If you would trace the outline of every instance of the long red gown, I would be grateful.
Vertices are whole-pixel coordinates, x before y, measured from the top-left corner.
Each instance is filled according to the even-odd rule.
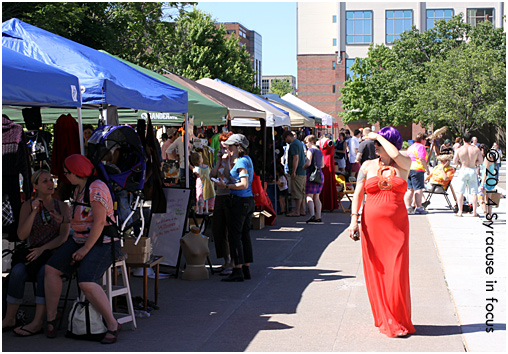
[[[324,160],[324,165],[322,171],[324,176],[323,187],[322,191],[320,195],[320,199],[322,203],[322,210],[332,210],[338,209],[338,205],[335,175],[334,154],[335,149],[334,144],[327,144],[332,141],[329,139],[320,139],[318,142],[318,146],[321,150],[323,154]]]
[[[362,256],[366,286],[373,314],[375,325],[384,334],[390,337],[416,332],[411,320],[411,307],[409,273],[409,224],[407,211],[404,202],[404,195],[407,189],[407,181],[397,176],[392,178],[392,190],[380,190],[378,186],[379,177],[375,176],[365,182],[367,196],[362,215],[361,232]]]

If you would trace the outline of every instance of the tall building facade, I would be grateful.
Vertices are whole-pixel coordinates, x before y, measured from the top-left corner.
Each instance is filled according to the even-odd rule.
[[[252,30],[249,30],[239,23],[223,22],[225,23],[217,23],[217,26],[223,25],[227,32],[227,37],[232,35],[239,39],[239,44],[249,52],[251,61],[251,65],[255,73],[255,87],[261,87],[262,73],[262,36],[258,33]]]
[[[267,75],[263,76],[262,77],[261,94],[263,95],[269,93],[272,86],[276,81],[286,81],[290,84],[293,89],[290,94],[296,95],[296,77],[292,75],[287,75],[265,76]]]
[[[366,58],[370,44],[384,44],[390,47],[394,40],[398,39],[403,31],[410,29],[413,24],[422,32],[433,27],[437,19],[448,19],[462,12],[466,22],[473,25],[482,21],[491,21],[496,28],[503,27],[504,2],[378,2],[374,3],[356,2],[299,2],[297,6],[297,44],[298,88],[299,98],[334,117],[343,110],[339,90],[351,73],[350,68],[356,58]],[[422,127],[414,125],[410,127],[401,127],[401,132],[405,139],[412,138]],[[348,124],[348,128],[353,129],[367,125],[367,121],[357,121]],[[340,118],[337,118],[337,128],[344,126]]]

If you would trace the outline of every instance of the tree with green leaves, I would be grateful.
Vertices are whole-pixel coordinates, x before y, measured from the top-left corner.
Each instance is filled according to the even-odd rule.
[[[168,24],[175,16],[180,14],[189,3],[177,2],[93,2],[76,3],[70,2],[10,3],[2,2],[2,19],[5,21],[14,17],[33,25],[74,41],[98,50],[102,49],[121,58],[150,69],[154,69],[160,67],[162,59],[166,54],[166,42],[172,28]]]
[[[483,22],[474,27],[464,23],[460,14],[447,21],[437,21],[435,27],[421,33],[414,27],[409,31],[404,32],[391,48],[384,45],[370,46],[367,58],[356,60],[352,67],[354,74],[341,89],[341,98],[345,112],[340,114],[345,123],[365,118],[369,123],[379,122],[381,126],[417,123],[427,125],[434,124],[434,129],[446,125],[459,135],[478,126],[481,120],[502,126],[506,125],[503,110],[505,99],[505,83],[500,84],[500,78],[506,70],[505,59],[506,37],[502,29],[495,29],[489,21]],[[460,101],[468,112],[450,109],[457,106],[451,104],[451,96]],[[477,63],[466,60],[467,55],[481,61]],[[485,77],[485,70],[492,72],[490,78]],[[471,92],[465,92],[468,81]],[[492,86],[486,80],[493,80]],[[483,62],[488,56],[489,63]],[[494,83],[500,87],[493,87]]]
[[[239,45],[239,40],[234,36],[226,37],[227,33],[223,26],[217,27],[211,16],[194,8],[193,11],[184,13],[179,17],[175,25],[174,36],[167,41],[169,55],[166,68],[170,71],[193,80],[198,80],[206,77],[219,79],[247,91],[254,92],[254,71],[251,66],[249,53]]]
[[[275,79],[274,79],[270,88],[269,92],[272,93],[276,94],[282,97],[283,96],[289,93],[293,92],[293,88],[291,84],[288,80],[282,79],[283,80]]]

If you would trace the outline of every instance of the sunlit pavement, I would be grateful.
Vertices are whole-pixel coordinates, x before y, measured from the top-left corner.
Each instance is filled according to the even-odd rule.
[[[323,213],[323,224],[305,224],[306,217],[295,218],[279,217],[275,225],[252,231],[255,261],[251,267],[252,279],[241,283],[224,283],[221,276],[214,274],[207,280],[191,282],[173,278],[160,280],[159,310],[154,310],[149,318],[138,318],[138,330],[132,330],[129,324],[124,325],[117,343],[106,347],[98,343],[72,340],[64,337],[65,329],[60,330],[56,339],[51,340],[42,335],[19,339],[11,333],[3,333],[2,351],[42,351],[46,352],[73,351],[179,351],[332,352],[387,351],[418,352],[503,351],[505,347],[505,330],[506,200],[502,198],[498,221],[494,223],[495,273],[490,276],[485,274],[486,227],[482,225],[482,219],[469,216],[455,217],[447,208],[443,197],[435,194],[428,208],[429,215],[410,215],[410,268],[413,322],[417,332],[406,338],[386,338],[374,326],[363,277],[360,243],[352,241],[347,235],[350,216],[341,212]],[[486,333],[486,298],[495,297],[499,302],[493,303],[494,333]],[[142,278],[131,277],[133,295],[142,295]],[[213,241],[210,245],[212,262],[218,267],[222,262],[216,259]],[[485,285],[488,280],[497,280],[493,292],[486,292]],[[153,280],[149,280],[149,298],[153,301]],[[27,286],[26,295],[29,300],[33,298],[31,286]],[[24,307],[30,319],[33,309]],[[167,267],[161,267],[162,272],[172,271]]]

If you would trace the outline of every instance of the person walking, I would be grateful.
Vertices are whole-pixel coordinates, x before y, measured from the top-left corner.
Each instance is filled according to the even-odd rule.
[[[393,127],[385,127],[377,133],[371,132],[367,138],[374,140],[379,159],[365,161],[360,170],[351,208],[352,215],[348,233],[353,240],[361,239],[363,267],[367,291],[374,319],[374,325],[379,328],[379,331],[389,337],[402,337],[416,331],[411,321],[411,303],[409,273],[409,221],[404,202],[404,196],[412,159],[401,154],[402,138],[399,132]],[[361,205],[366,192],[367,196],[361,215],[361,231],[359,230],[358,221]]]
[[[291,213],[285,215],[291,217],[305,216],[303,202],[305,194],[306,172],[303,168],[305,162],[305,158],[304,150],[300,141],[295,137],[291,131],[285,131],[283,134],[283,141],[290,145],[288,151],[288,166],[290,177],[290,188],[292,197],[295,201],[295,210]]]
[[[490,193],[496,188],[497,182],[496,178],[499,173],[494,170],[496,169],[495,162],[489,155],[489,150],[488,146],[484,144],[480,144],[480,149],[483,158],[482,169],[481,182],[479,186],[479,190],[481,197],[481,201],[480,201],[483,211],[485,215],[489,214],[492,215],[492,203],[489,203],[489,197],[488,193]]]
[[[311,217],[305,222],[308,223],[321,222],[321,216],[322,204],[320,200],[320,194],[323,188],[324,180],[324,175],[322,170],[321,170],[325,163],[322,151],[316,146],[316,137],[313,135],[308,135],[304,140],[307,146],[307,158],[303,168],[307,171],[306,178],[306,185],[305,189],[307,206]],[[312,182],[308,179],[316,167],[320,169],[321,178],[319,182]]]
[[[473,200],[472,202],[473,206],[473,216],[478,217],[477,210],[478,178],[476,167],[477,166],[482,164],[483,160],[481,151],[475,146],[471,144],[472,140],[472,135],[467,131],[463,136],[463,146],[456,150],[456,153],[454,157],[453,164],[456,168],[460,167],[460,169],[456,175],[457,182],[458,202],[458,212],[455,216],[462,217],[463,209],[463,198],[467,188],[469,188],[469,193],[472,194]]]
[[[251,222],[255,206],[252,190],[252,183],[254,175],[254,169],[252,161],[248,154],[249,141],[243,134],[233,134],[223,143],[228,146],[230,171],[230,183],[224,183],[223,181],[217,182],[218,188],[225,189],[229,189],[231,196],[231,203],[229,213],[228,236],[230,248],[230,254],[234,264],[233,272],[226,278],[221,281],[230,282],[240,282],[246,279],[251,279],[250,265],[253,261],[253,253],[252,244],[250,236]]]
[[[410,146],[407,150],[407,154],[412,161],[409,176],[407,182],[408,188],[404,198],[406,207],[409,214],[415,213],[416,214],[425,214],[426,212],[422,206],[423,189],[425,188],[424,182],[425,178],[425,172],[430,173],[426,160],[427,154],[426,149],[424,145],[427,137],[425,133],[418,133],[415,139],[415,143]],[[413,210],[413,201],[417,207]]]

